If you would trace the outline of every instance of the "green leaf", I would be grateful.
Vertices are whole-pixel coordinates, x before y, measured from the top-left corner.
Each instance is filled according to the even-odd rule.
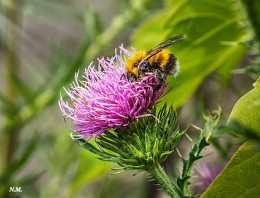
[[[259,197],[260,193],[259,189],[260,189],[260,156],[259,146],[251,142],[247,142],[242,146],[239,149],[234,155],[226,167],[222,172],[213,182],[206,191],[202,194],[201,198],[223,197],[234,198],[241,197],[239,198]]]
[[[186,158],[181,157],[183,164],[182,172],[180,176],[177,179],[177,183],[182,192],[185,197],[189,196],[189,189],[188,191],[189,180],[191,176],[191,172],[194,162],[202,157],[201,152],[206,146],[208,146],[211,141],[213,135],[220,118],[221,110],[219,109],[214,111],[210,114],[206,116],[205,114],[204,117],[204,125],[203,129],[200,129],[200,135],[198,139],[193,141],[192,147],[190,151],[189,150],[188,158],[184,159]]]
[[[179,74],[176,79],[168,77],[169,88],[174,87],[172,91],[162,98],[162,103],[166,102],[178,106],[184,103],[196,90],[203,81],[205,77],[215,70],[221,67],[230,69],[224,72],[229,72],[232,67],[238,62],[246,50],[246,46],[242,45],[249,37],[249,27],[244,24],[245,18],[243,7],[237,1],[229,0],[224,1],[210,0],[209,1],[203,0],[168,0],[167,5],[164,9],[146,20],[135,32],[133,38],[133,46],[140,48],[150,49],[159,43],[175,35],[183,33],[188,37],[182,42],[168,48],[176,55],[181,64],[181,69]]]
[[[260,76],[256,82],[255,81],[254,87],[253,89],[239,99],[233,108],[233,109],[230,115],[227,125],[228,125],[235,121],[240,123],[244,125],[246,127],[253,131],[259,136],[260,134]]]
[[[252,197],[260,197],[259,187],[260,189],[260,153],[259,142],[249,141],[242,145],[239,149],[234,155],[224,170],[213,182],[202,196],[203,197],[216,197],[213,195],[218,195],[218,197]],[[226,126],[232,128],[235,121],[247,128],[254,133],[255,133],[255,137],[259,137],[260,131],[260,77],[255,84],[253,89],[239,99],[235,105],[231,113],[228,122]],[[244,132],[244,128],[238,128],[237,126],[235,133],[241,136]]]

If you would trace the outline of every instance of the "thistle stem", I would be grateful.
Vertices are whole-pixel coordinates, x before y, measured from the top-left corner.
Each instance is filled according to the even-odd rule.
[[[160,165],[161,164],[156,164],[158,165],[146,171],[151,174],[155,180],[159,183],[172,198],[182,198],[183,196],[181,192],[176,185],[172,182],[163,169]]]

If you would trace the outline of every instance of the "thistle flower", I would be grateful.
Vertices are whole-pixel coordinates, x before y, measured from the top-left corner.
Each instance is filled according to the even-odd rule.
[[[118,173],[128,170],[144,171],[157,180],[157,181],[172,197],[181,198],[182,193],[174,182],[170,180],[160,165],[174,150],[185,131],[180,131],[176,125],[177,119],[177,115],[172,106],[167,108],[166,104],[157,112],[154,107],[157,101],[166,89],[167,84],[158,87],[159,84],[154,73],[145,73],[145,76],[134,82],[129,81],[125,75],[125,60],[132,54],[120,45],[119,55],[115,51],[115,57],[98,59],[98,65],[96,69],[91,65],[86,69],[83,76],[83,80],[79,80],[79,74],[76,73],[74,82],[69,90],[64,89],[69,97],[68,101],[60,99],[59,104],[64,116],[71,119],[74,125],[74,132],[77,134],[72,134],[73,141],[83,148],[95,154],[100,160],[112,162],[119,164]],[[95,145],[90,141],[83,139],[86,137],[96,137]],[[157,115],[159,123],[153,118]]]
[[[114,129],[120,126],[126,126],[133,120],[141,117],[150,116],[149,110],[153,107],[166,88],[167,85],[163,86],[155,92],[154,89],[158,84],[156,79],[153,73],[149,73],[138,82],[131,82],[124,76],[125,70],[125,59],[132,54],[121,46],[120,45],[119,56],[115,50],[115,57],[98,59],[98,66],[96,70],[92,65],[85,69],[83,80],[79,80],[79,73],[75,73],[75,82],[71,85],[71,89],[65,90],[70,99],[65,102],[61,96],[59,104],[64,116],[71,119],[74,125],[74,132],[79,133],[79,138],[90,137],[95,137],[101,135],[106,130],[110,128]]]

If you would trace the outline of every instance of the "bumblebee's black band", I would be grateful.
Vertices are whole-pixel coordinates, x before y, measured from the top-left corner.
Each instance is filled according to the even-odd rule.
[[[176,68],[176,64],[177,60],[175,56],[173,54],[169,54],[169,59],[164,68],[164,73],[165,71],[166,75],[172,75],[170,74],[175,73],[177,72]]]

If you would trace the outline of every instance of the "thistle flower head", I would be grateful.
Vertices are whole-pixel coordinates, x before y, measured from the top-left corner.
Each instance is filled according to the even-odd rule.
[[[125,59],[132,54],[121,46],[118,55],[116,51],[114,57],[98,59],[98,65],[96,69],[91,65],[84,71],[83,80],[79,80],[79,74],[75,73],[75,80],[70,89],[65,91],[69,97],[69,101],[66,101],[61,97],[59,104],[64,116],[71,119],[74,125],[74,131],[79,134],[79,138],[100,136],[105,130],[110,128],[114,129],[120,126],[127,126],[130,122],[139,117],[149,116],[149,110],[156,102],[166,88],[166,85],[155,91],[154,90],[158,83],[153,73],[149,73],[139,81],[135,82],[130,82],[125,76]]]
[[[165,104],[158,112],[157,117],[159,122],[152,117],[147,116],[135,122],[130,122],[128,126],[121,126],[114,129],[110,129],[96,138],[96,145],[83,139],[73,139],[78,145],[97,155],[100,160],[112,162],[119,164],[121,168],[114,169],[119,173],[128,170],[138,170],[138,172],[151,169],[160,163],[166,160],[168,156],[174,152],[174,150],[185,131],[180,131],[176,125],[177,121],[177,115],[172,106],[167,108]],[[151,110],[151,114],[155,115],[156,107]]]

